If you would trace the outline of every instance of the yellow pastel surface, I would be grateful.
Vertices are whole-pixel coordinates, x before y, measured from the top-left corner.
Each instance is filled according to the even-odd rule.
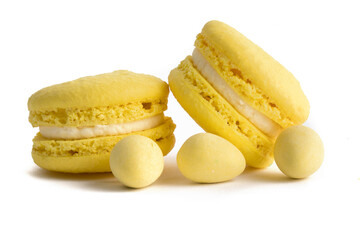
[[[202,31],[197,37],[195,44],[196,47],[212,66],[237,93],[249,104],[283,127],[287,127],[305,122],[308,117],[310,109],[309,103],[301,88],[300,84],[290,72],[263,50],[233,28],[219,21],[210,21],[204,27]]]
[[[274,152],[275,161],[280,170],[286,175],[292,178],[305,178],[311,175],[319,169],[323,161],[324,155],[324,147],[320,137],[315,131],[308,127],[298,125],[300,126],[293,126],[283,131],[278,137],[275,143]]]
[[[195,182],[204,183],[213,183],[227,181],[241,174],[245,168],[245,159],[241,152],[232,144],[225,139],[210,133],[200,133],[189,138],[180,149],[177,155],[177,165],[182,174],[187,178]]]
[[[135,73],[123,70],[92,76],[84,77],[71,81],[44,88],[35,93],[29,98],[28,107],[30,111],[42,111],[53,110],[59,108],[80,108],[108,106],[112,106],[141,101],[150,101],[167,98],[168,94],[168,87],[166,83],[158,78],[148,75]]]
[[[140,135],[148,137],[154,140],[158,144],[162,151],[164,156],[169,153],[174,146],[175,140],[173,133],[175,125],[170,118],[166,118],[165,122],[161,125],[155,128],[123,135],[100,137],[76,140],[55,140],[47,139],[38,134],[33,140],[33,146],[32,155],[35,163],[41,167],[53,171],[77,173],[88,172],[109,172],[110,170],[109,161],[110,153],[117,142],[129,135]]]
[[[117,143],[113,149],[110,156],[110,167],[112,172],[117,179],[126,186],[133,188],[142,188],[148,186],[157,180],[163,171],[164,165],[164,160],[162,152],[158,145],[151,139],[140,135],[132,135],[126,137]]]
[[[245,118],[241,115],[217,92],[213,88],[201,75],[194,67],[192,62],[191,57],[187,57],[176,69],[172,70],[169,76],[169,82],[170,88],[175,97],[182,106],[197,123],[206,131],[215,134],[224,138],[232,143],[241,151],[245,158],[248,165],[259,168],[263,168],[269,166],[273,161],[272,151],[273,149],[273,140],[266,136],[255,127]]]
[[[132,73],[132,72],[120,70],[109,73],[80,78],[76,80],[63,83],[44,88],[38,91],[31,96],[28,101],[28,108],[30,112],[29,120],[33,126],[90,126],[100,124],[109,124],[118,123],[140,119],[156,115],[166,110],[167,98],[169,91],[167,83],[155,77],[149,75]]]

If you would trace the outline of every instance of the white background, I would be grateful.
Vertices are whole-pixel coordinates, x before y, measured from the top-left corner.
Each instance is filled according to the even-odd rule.
[[[359,102],[360,10],[355,1],[223,1],[58,1],[0,1],[0,16],[1,142],[0,239],[239,239],[359,239],[360,197],[359,137],[360,133]],[[85,76],[125,69],[157,76],[166,81],[170,70],[191,53],[196,35],[206,22],[215,19],[220,20],[234,27],[270,54],[292,72],[298,79],[311,104],[311,112],[306,125],[316,130],[322,138],[325,146],[325,157],[323,165],[313,176],[304,180],[292,180],[285,177],[274,164],[266,170],[248,170],[230,182],[209,185],[192,183],[180,175],[175,160],[177,151],[188,137],[202,131],[173,98],[170,93],[167,115],[171,116],[176,124],[176,146],[167,157],[164,172],[156,183],[146,189],[134,190],[123,187],[111,174],[83,175],[70,175],[47,172],[37,167],[31,159],[32,138],[38,130],[32,128],[28,121],[27,100],[30,95],[43,87]]]

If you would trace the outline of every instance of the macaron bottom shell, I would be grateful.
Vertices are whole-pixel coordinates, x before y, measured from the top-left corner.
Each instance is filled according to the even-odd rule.
[[[32,155],[34,162],[40,167],[51,171],[71,173],[85,173],[110,172],[109,160],[111,151],[117,142],[129,135],[142,135],[153,139],[159,146],[165,156],[171,151],[175,144],[175,137],[173,132],[175,125],[169,117],[165,122],[165,123],[155,128],[128,134],[114,136],[100,137],[88,139],[74,140],[53,140],[44,138],[39,134],[33,139],[34,145]],[[100,146],[102,146],[98,152],[96,151],[82,155],[70,154],[69,152],[73,151],[80,145],[85,145],[89,143]],[[49,151],[58,151],[56,154]],[[48,152],[42,152],[45,148]],[[101,151],[101,149],[109,149],[105,151]]]

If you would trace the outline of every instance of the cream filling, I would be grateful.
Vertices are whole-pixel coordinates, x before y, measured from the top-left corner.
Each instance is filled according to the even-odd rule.
[[[159,114],[154,116],[136,121],[128,122],[117,124],[101,125],[97,125],[89,127],[64,127],[40,126],[39,128],[41,135],[47,138],[54,139],[80,139],[96,137],[103,136],[107,136],[125,134],[137,131],[140,131],[156,127],[164,122],[164,114]]]
[[[266,116],[262,113],[252,107],[243,100],[226,82],[216,71],[202,55],[199,51],[195,48],[192,55],[194,65],[197,69],[214,88],[241,114],[245,117],[256,127],[264,133],[270,137],[275,138],[282,130],[281,126]]]

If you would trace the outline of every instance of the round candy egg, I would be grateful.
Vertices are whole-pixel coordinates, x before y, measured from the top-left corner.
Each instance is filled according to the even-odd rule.
[[[311,128],[299,125],[300,126],[293,126],[286,129],[280,134],[276,140],[274,148],[274,156],[276,164],[283,173],[289,177],[294,178],[305,178],[313,174],[322,164],[324,156],[324,149],[323,144],[318,134],[313,130]]]
[[[180,149],[177,155],[177,164],[180,171],[185,177],[195,182],[204,183],[213,183],[227,181],[237,176],[242,173],[246,165],[244,157],[240,151],[230,142],[216,135],[209,133],[199,133],[187,139]]]
[[[162,152],[158,145],[151,139],[140,135],[131,135],[126,137],[117,143],[113,149],[110,156],[110,167],[113,174],[120,182],[129,187],[134,188],[143,188],[155,182],[162,173],[164,166],[164,161]]]

